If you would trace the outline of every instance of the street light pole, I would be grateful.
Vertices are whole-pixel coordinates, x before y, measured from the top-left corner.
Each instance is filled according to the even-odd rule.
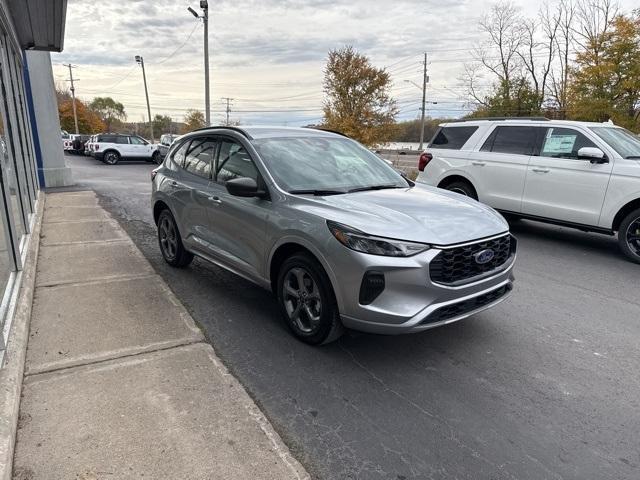
[[[72,96],[72,104],[74,120],[75,128],[75,133],[79,135],[79,128],[78,123],[76,106],[75,91],[74,80],[73,76],[72,69],[77,67],[75,65],[67,64],[62,65],[69,67],[70,83],[70,89]]]
[[[210,126],[210,88],[209,65],[209,53],[208,30],[208,22],[209,18],[208,13],[208,0],[200,0],[200,7],[203,11],[203,15],[199,15],[190,7],[188,7],[188,11],[193,14],[197,18],[202,18],[204,26],[204,51],[205,97],[205,120],[206,126]]]
[[[425,121],[426,99],[426,86],[429,79],[427,73],[427,52],[424,53],[423,74],[422,99],[421,118],[420,143],[419,146],[419,150],[422,151],[423,147],[424,139]]]
[[[154,143],[154,137],[153,124],[151,115],[149,99],[146,78],[143,56],[137,55],[135,57],[136,62],[142,67],[143,76],[143,80],[145,92],[149,121],[151,137],[151,142]]]

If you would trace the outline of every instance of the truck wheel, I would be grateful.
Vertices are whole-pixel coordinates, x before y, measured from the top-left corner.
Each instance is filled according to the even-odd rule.
[[[620,247],[624,254],[633,262],[640,263],[640,209],[636,209],[627,215],[621,223],[618,233],[618,239]]]

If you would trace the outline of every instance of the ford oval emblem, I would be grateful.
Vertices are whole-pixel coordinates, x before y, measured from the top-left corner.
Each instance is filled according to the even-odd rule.
[[[478,252],[479,253],[474,254],[474,258],[477,264],[483,265],[489,262],[494,258],[495,254],[493,250],[491,249],[486,249]]]

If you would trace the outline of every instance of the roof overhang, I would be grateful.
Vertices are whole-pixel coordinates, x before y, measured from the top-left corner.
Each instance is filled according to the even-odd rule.
[[[60,52],[63,48],[67,4],[67,0],[6,0],[15,29],[20,47],[26,50],[36,50]]]

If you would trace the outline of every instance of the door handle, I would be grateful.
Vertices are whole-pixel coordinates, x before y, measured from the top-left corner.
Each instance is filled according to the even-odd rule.
[[[548,168],[534,167],[533,166],[532,171],[539,173],[547,173],[551,170]]]
[[[472,161],[472,165],[481,166],[485,166],[486,164],[486,162],[480,161]]]
[[[217,205],[221,205],[222,204],[222,200],[219,197],[215,196],[212,196],[208,197],[208,200],[213,203]]]

